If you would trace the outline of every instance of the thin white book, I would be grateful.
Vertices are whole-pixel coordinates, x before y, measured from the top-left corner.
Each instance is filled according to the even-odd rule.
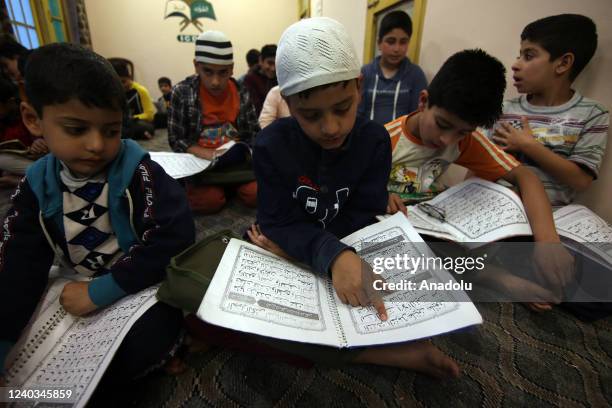
[[[196,156],[190,153],[160,152],[149,152],[151,159],[159,164],[167,174],[176,179],[188,177],[202,172],[209,169],[222,167],[244,162],[251,154],[251,150],[247,143],[230,140],[222,145],[215,149],[213,160],[207,160]]]
[[[6,378],[8,386],[23,389],[61,389],[70,391],[69,398],[58,398],[59,406],[68,406],[81,407],[85,406],[112,360],[122,341],[136,321],[153,305],[157,302],[156,293],[159,286],[153,286],[135,294],[129,295],[106,307],[83,317],[76,317],[67,313],[58,301],[65,285],[72,281],[58,274],[59,268],[51,267],[49,284],[30,321],[7,357],[7,365]]]
[[[446,190],[427,202],[408,207],[408,219],[418,233],[465,244],[470,247],[476,247],[491,242],[515,236],[532,235],[532,231],[524,207],[520,198],[515,192],[508,188],[479,178],[471,178]],[[435,212],[426,213],[427,207],[433,208]],[[437,218],[436,213],[444,215]]]
[[[304,267],[243,241],[231,239],[198,311],[198,316],[206,322],[232,329],[281,339],[332,346],[340,348],[402,342],[425,338],[482,323],[481,316],[464,291],[453,291],[450,298],[448,292],[429,291],[425,297],[422,291],[401,290],[383,295],[388,315],[388,321],[381,321],[373,307],[353,307],[343,304],[338,297],[330,279],[320,277]],[[411,257],[435,256],[402,214],[397,214],[385,220],[362,229],[341,240],[355,249],[362,258],[372,266],[376,258],[389,258],[405,254]],[[382,274],[387,282],[413,281],[430,285],[456,282],[450,273],[443,269],[422,268],[418,270],[393,269]]]
[[[168,175],[176,179],[182,178],[197,174],[205,170],[211,165],[211,161],[200,158],[192,154],[188,153],[160,152],[149,152],[151,159],[159,164]]]
[[[586,207],[578,204],[573,204],[557,209],[553,214],[557,231],[560,236],[570,239],[570,241],[564,240],[567,245],[592,258],[594,254],[597,261],[601,262],[609,267],[612,263],[612,229],[608,223]],[[589,244],[585,247],[579,248],[570,242],[573,241],[583,244]]]

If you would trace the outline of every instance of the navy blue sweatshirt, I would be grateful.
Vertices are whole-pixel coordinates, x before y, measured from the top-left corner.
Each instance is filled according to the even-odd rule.
[[[194,242],[195,230],[193,219],[183,188],[146,155],[140,162],[132,163],[133,173],[127,174],[127,187],[119,199],[118,210],[125,214],[128,224],[133,225],[136,242],[130,245],[119,260],[103,275],[96,277],[93,282],[111,279],[124,294],[133,293],[160,282],[165,278],[165,269],[171,258],[185,249]],[[31,316],[48,282],[48,274],[54,258],[54,252],[46,238],[38,217],[42,210],[32,187],[39,183],[26,177],[20,184],[12,197],[13,206],[4,219],[2,238],[0,246],[0,364],[4,364],[4,358],[10,347],[17,339]],[[52,241],[67,253],[66,240],[56,219],[43,216],[43,223]],[[127,192],[131,196],[133,208],[130,214]],[[124,238],[118,234],[118,241]]]
[[[376,221],[374,216],[385,213],[388,200],[387,185],[391,164],[391,149],[389,135],[383,126],[359,117],[341,149],[324,150],[304,133],[294,118],[289,117],[278,120],[258,133],[253,154],[255,172],[258,185],[258,203],[257,220],[263,233],[282,248],[287,254],[299,261],[311,266],[319,275],[328,276],[332,262],[339,253],[349,248],[338,240]]]
[[[420,67],[414,64],[406,57],[401,63],[397,73],[390,79],[385,78],[380,67],[380,55],[374,61],[362,67],[361,71],[363,78],[361,90],[362,98],[358,110],[358,114],[383,125],[403,115],[408,114],[418,109],[418,99],[420,91],[427,88],[427,81],[425,75]]]

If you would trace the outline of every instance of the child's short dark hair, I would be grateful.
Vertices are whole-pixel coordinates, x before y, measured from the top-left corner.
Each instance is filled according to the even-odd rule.
[[[133,79],[129,69],[127,61],[122,60],[118,59],[114,59],[110,62],[113,68],[119,77],[128,78]]]
[[[164,84],[169,86],[171,87],[172,85],[171,80],[167,77],[160,77],[158,80],[158,86],[164,85]]]
[[[246,57],[247,63],[249,67],[253,66],[259,62],[260,52],[260,51],[256,49],[252,49],[247,52]]]
[[[559,57],[568,52],[574,54],[574,62],[570,72],[570,80],[573,81],[589,62],[596,51],[597,45],[597,35],[595,23],[589,18],[585,16],[576,14],[562,14],[548,17],[537,20],[527,25],[523,30],[521,34],[521,40],[533,42],[538,44],[550,54],[551,61]]]
[[[412,35],[412,21],[409,15],[403,11],[399,10],[396,10],[385,15],[382,20],[379,30],[378,37],[378,42],[382,41],[383,37],[388,33],[396,28],[402,29],[410,38]]]
[[[428,105],[442,108],[454,114],[471,125],[489,127],[493,125],[502,112],[503,97],[506,85],[505,74],[505,68],[501,62],[480,49],[473,49],[459,52],[447,59],[433,79],[428,88]]]
[[[17,86],[13,82],[13,81],[3,75],[0,75],[0,103],[7,103],[10,99],[18,97],[18,90]]]
[[[18,57],[23,54],[27,53],[28,49],[19,43],[12,37],[6,34],[0,37],[0,57],[3,57],[11,59]]]
[[[267,58],[274,58],[276,57],[277,45],[273,44],[267,44],[269,45],[264,45],[261,50],[260,57],[263,60]]]
[[[28,100],[41,118],[44,106],[66,103],[71,99],[75,98],[88,107],[94,107],[119,111],[125,111],[126,105],[125,92],[117,75],[108,61],[99,55],[90,50],[78,45],[67,43],[54,43],[37,48],[29,57],[25,72],[25,89]]]

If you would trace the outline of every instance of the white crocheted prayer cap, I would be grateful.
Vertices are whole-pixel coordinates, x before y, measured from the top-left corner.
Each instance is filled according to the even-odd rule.
[[[276,72],[280,90],[283,95],[288,96],[322,85],[357,78],[360,74],[360,67],[358,58],[351,40],[348,35],[344,26],[335,20],[325,17],[317,17],[315,18],[303,19],[287,28],[281,36],[276,55]]]
[[[233,64],[233,51],[232,44],[225,34],[219,31],[209,30],[199,35],[196,41],[195,58],[197,62],[207,63],[221,65],[228,65]]]

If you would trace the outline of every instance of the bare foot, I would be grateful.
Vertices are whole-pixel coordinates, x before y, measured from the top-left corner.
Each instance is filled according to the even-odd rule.
[[[426,374],[439,379],[448,378],[457,378],[460,374],[460,369],[457,363],[435,346],[428,341],[416,341],[398,345],[366,348],[355,360],[354,363],[363,363],[404,368]]]
[[[153,136],[150,132],[146,131],[145,131],[143,135],[146,140],[150,140],[154,137]]]
[[[525,306],[532,311],[540,313],[552,310],[552,304],[550,303],[534,302],[527,302],[529,303],[525,303]]]

